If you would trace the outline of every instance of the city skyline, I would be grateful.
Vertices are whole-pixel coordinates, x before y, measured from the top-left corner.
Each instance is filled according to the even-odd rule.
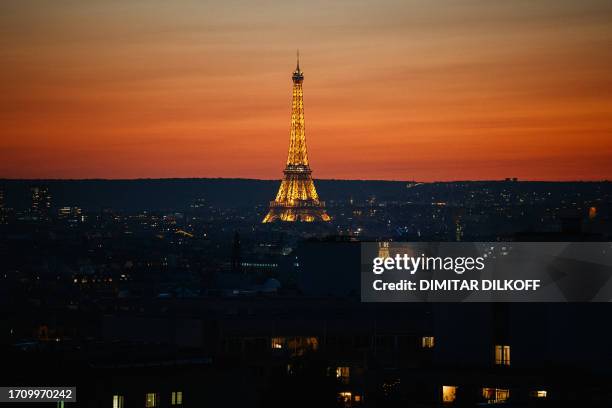
[[[521,180],[599,180],[612,178],[612,109],[610,3],[594,0],[529,3],[454,2],[434,7],[425,2],[291,3],[270,1],[255,5],[238,1],[224,4],[112,2],[63,3],[4,2],[1,20],[6,33],[2,40],[6,63],[0,69],[4,78],[0,115],[4,136],[0,142],[0,177],[35,179],[93,178],[123,179],[208,177],[278,179],[283,169],[290,109],[288,70],[293,69],[295,49],[299,47],[306,76],[307,129],[315,179],[367,179],[436,181],[517,178]]]

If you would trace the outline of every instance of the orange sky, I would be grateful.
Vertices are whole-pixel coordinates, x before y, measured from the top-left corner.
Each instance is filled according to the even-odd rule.
[[[291,78],[296,47],[301,48],[309,157],[315,178],[423,180],[490,179],[513,177],[542,180],[612,179],[612,2],[583,0],[499,1],[485,0],[405,1],[255,1],[3,0],[0,4],[0,76],[0,178],[86,178],[213,177],[280,178],[286,158],[289,131]]]

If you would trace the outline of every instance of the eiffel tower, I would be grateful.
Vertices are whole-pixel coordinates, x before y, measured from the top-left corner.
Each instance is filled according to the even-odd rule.
[[[303,82],[304,76],[299,65],[299,51],[297,57],[297,66],[292,76],[293,84],[293,89],[291,123],[289,150],[283,179],[275,199],[269,203],[269,211],[262,222],[267,223],[278,221],[295,222],[331,221],[325,210],[325,203],[320,201],[311,175],[312,171],[309,167],[304,127]]]

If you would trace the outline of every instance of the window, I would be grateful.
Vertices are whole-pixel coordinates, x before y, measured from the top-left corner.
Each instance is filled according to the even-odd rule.
[[[434,337],[432,336],[424,336],[426,337],[422,337],[422,348],[426,348],[429,349],[434,347]]]
[[[171,395],[171,405],[182,405],[182,391],[173,391]]]
[[[337,367],[336,370],[336,378],[344,384],[348,384],[349,383],[350,375],[350,367]]]
[[[351,407],[352,399],[352,393],[347,391],[343,392],[339,392],[338,395],[338,399],[342,406],[346,408],[350,408]]]
[[[272,338],[271,341],[271,348],[274,349],[283,349],[284,347],[285,342],[285,338],[278,337],[276,338]]]
[[[495,364],[498,365],[509,366],[510,364],[510,346],[508,345],[495,345]]]
[[[457,386],[446,386],[446,385],[442,387],[442,401],[445,403],[450,403],[454,402],[456,398]]]
[[[65,404],[64,406],[64,401],[58,401],[57,404],[57,408],[64,408]]]
[[[312,351],[316,351],[318,348],[318,337],[292,337],[287,340],[287,348],[291,351],[293,356],[300,356],[307,352]]]
[[[531,396],[537,398],[547,398],[547,391],[545,390],[536,390],[531,393]]]
[[[271,339],[271,348],[274,350],[282,350],[284,349],[290,351],[292,355],[296,356],[300,356],[309,351],[316,351],[318,348],[318,337],[291,337],[287,338],[283,337],[276,337]]]
[[[510,389],[487,388],[483,388],[483,397],[487,402],[492,403],[497,403],[506,402],[510,395]]]
[[[124,408],[124,397],[121,395],[113,395],[113,408]]]
[[[148,393],[146,394],[145,403],[145,407],[148,408],[153,408],[157,407],[158,397],[156,393]]]

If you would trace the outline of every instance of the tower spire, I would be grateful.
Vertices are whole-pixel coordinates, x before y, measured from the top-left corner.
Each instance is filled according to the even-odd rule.
[[[299,60],[299,49],[297,49],[297,64],[296,71],[300,72],[298,71],[300,71]]]

